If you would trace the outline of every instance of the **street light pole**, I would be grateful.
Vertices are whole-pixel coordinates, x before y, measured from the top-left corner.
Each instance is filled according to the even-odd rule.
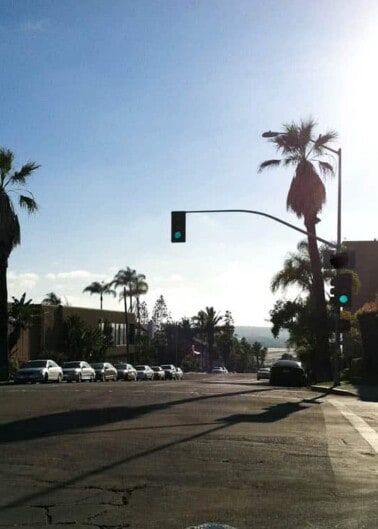
[[[329,151],[338,156],[338,182],[337,205],[337,238],[336,251],[341,252],[341,221],[342,199],[342,149],[340,148],[336,150],[328,146],[322,145],[325,150]],[[334,384],[335,386],[340,384],[340,361],[341,351],[340,328],[340,308],[338,305],[335,310],[335,350],[334,373]],[[279,136],[283,136],[287,133],[283,132],[266,131],[262,135],[263,138],[273,138]],[[316,143],[315,140],[310,139],[311,143]]]

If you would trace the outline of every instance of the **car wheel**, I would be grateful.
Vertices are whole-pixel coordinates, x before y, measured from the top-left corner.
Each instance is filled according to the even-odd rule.
[[[82,376],[83,375],[79,374],[78,379],[78,383],[81,383],[82,381]]]
[[[43,381],[44,383],[48,383],[48,375],[47,372],[44,376],[44,380]]]
[[[58,376],[57,383],[61,383],[62,381],[62,376],[60,373]]]
[[[106,377],[104,373],[101,378],[102,382],[106,382]]]

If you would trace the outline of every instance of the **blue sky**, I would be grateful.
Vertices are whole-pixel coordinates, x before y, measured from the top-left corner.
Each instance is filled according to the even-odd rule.
[[[118,270],[129,266],[146,275],[150,289],[146,299],[150,309],[162,293],[174,319],[193,315],[208,305],[221,312],[231,310],[237,325],[266,325],[275,298],[269,290],[270,279],[302,236],[267,219],[247,214],[188,215],[186,244],[170,244],[170,210],[234,208],[262,210],[301,227],[301,221],[286,211],[286,196],[291,177],[290,170],[256,171],[260,162],[275,155],[272,146],[260,136],[264,131],[311,116],[318,122],[318,132],[336,130],[340,136],[334,146],[343,148],[343,240],[369,240],[377,237],[377,180],[375,169],[377,98],[378,7],[375,1],[272,0],[78,1],[1,0],[0,7],[0,49],[1,145],[14,151],[19,165],[30,159],[42,164],[28,184],[40,206],[38,214],[29,217],[21,211],[22,243],[10,256],[8,279],[9,298],[25,293],[37,303],[51,290],[74,306],[99,307],[99,297],[81,293],[90,282],[111,279]],[[317,233],[328,241],[336,239],[336,180],[327,181],[328,198]],[[122,310],[118,300],[106,297],[104,307]]]

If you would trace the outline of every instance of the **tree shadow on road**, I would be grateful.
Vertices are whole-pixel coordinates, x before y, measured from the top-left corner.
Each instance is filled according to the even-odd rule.
[[[282,420],[293,414],[310,408],[314,404],[322,404],[314,399],[308,400],[304,399],[301,401],[292,403],[287,402],[273,405],[265,409],[263,413],[257,414],[235,414],[218,420],[221,422],[225,422],[229,424],[249,423],[270,423]]]
[[[102,408],[89,408],[78,410],[72,410],[23,419],[0,425],[0,444],[31,440],[51,436],[60,435],[69,431],[86,429],[133,419],[165,409],[194,402],[220,398],[225,398],[255,393],[268,390],[257,390],[231,392],[226,393],[196,396],[183,399],[132,407],[122,406],[118,406]]]
[[[4,434],[9,438],[7,442],[38,437],[42,435],[53,435],[76,428],[92,427],[112,422],[127,420],[148,413],[178,405],[200,400],[235,396],[256,393],[256,391],[243,391],[224,394],[196,397],[132,408],[119,407],[107,409],[81,410],[62,413],[20,421],[1,426],[0,433],[0,439],[5,443]],[[282,420],[292,414],[312,407],[312,404],[321,404],[316,397],[310,401],[303,400],[297,403],[284,403],[271,406],[262,413],[256,415],[250,414],[237,414],[219,419],[215,426],[206,430],[147,449],[115,461],[110,464],[102,465],[61,482],[51,485],[44,491],[34,492],[2,505],[0,509],[3,512],[16,507],[26,505],[31,505],[35,500],[58,490],[76,486],[77,484],[91,479],[118,467],[124,466],[133,461],[142,459],[179,445],[190,442],[241,423],[251,422],[262,423],[270,423]],[[25,431],[20,434],[18,428],[25,427],[26,424],[32,428],[31,437]],[[43,433],[37,428],[42,428],[47,416],[49,419]],[[197,426],[203,426],[200,422]]]

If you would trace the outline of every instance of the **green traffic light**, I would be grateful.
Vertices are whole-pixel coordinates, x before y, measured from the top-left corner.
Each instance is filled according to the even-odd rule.
[[[349,297],[345,294],[343,294],[339,296],[339,301],[341,305],[344,305],[348,303],[349,299]]]
[[[177,240],[182,238],[182,234],[181,231],[176,231],[174,234],[174,238]]]

